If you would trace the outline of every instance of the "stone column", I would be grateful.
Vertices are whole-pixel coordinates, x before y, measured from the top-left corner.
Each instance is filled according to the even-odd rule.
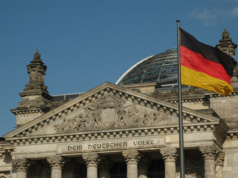
[[[165,162],[165,178],[176,178],[176,160],[178,156],[177,149],[173,147],[168,147],[160,149],[160,153],[161,153]]]
[[[127,178],[138,178],[138,162],[141,157],[141,156],[138,151],[134,150],[131,150],[127,151],[123,151],[122,153],[125,158],[127,165]]]
[[[53,157],[48,157],[47,160],[49,162],[51,169],[51,178],[61,178],[62,176],[62,169],[64,165],[64,159],[60,156],[51,156]]]
[[[204,147],[199,147],[199,149],[201,152],[204,159],[204,170],[205,178],[216,178],[215,165],[215,160],[218,154],[218,150],[219,151],[216,146],[202,146]]]
[[[13,160],[12,162],[13,168],[14,166],[17,172],[16,175],[16,178],[27,178],[27,171],[30,165],[29,161],[26,159],[15,159],[17,160]]]
[[[224,152],[220,152],[217,158],[216,163],[216,178],[223,178],[223,166],[225,154]]]
[[[85,161],[85,162],[87,166],[87,178],[97,178],[97,171],[98,165],[100,161],[100,156],[98,154],[94,153],[86,153],[88,154],[83,154],[82,156]]]
[[[101,157],[101,159],[99,167],[99,178],[109,178],[109,170],[112,165],[111,159],[110,161],[109,159],[105,157]]]
[[[148,166],[150,163],[150,161],[147,157],[143,156],[140,160],[138,166],[138,172],[139,178],[148,178]]]

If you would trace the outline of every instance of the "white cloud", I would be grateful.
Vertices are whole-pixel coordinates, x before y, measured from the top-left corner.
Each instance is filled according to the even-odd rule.
[[[234,16],[238,16],[238,7],[236,7],[231,11],[231,15]]]
[[[210,25],[215,25],[217,22],[218,21],[224,20],[228,18],[231,18],[238,17],[238,6],[230,10],[218,9],[212,8],[214,9],[203,8],[205,9],[195,9],[190,13],[190,17],[199,19],[199,20],[203,21],[205,25],[209,26]]]

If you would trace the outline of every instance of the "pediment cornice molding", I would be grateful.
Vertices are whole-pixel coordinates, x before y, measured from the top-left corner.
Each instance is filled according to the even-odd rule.
[[[182,98],[182,103],[202,103],[207,102],[207,99],[204,97],[191,98],[187,97],[189,98]],[[178,104],[178,99],[177,99],[173,98],[175,99],[170,99],[168,100],[169,102],[174,104]]]
[[[100,140],[111,139],[132,138],[151,136],[161,136],[179,134],[179,127],[175,125],[172,126],[167,126],[143,128],[138,128],[114,130],[86,132],[73,133],[69,133],[49,135],[30,136],[20,137],[13,137],[8,139],[8,140],[12,145],[16,146],[21,145],[19,146],[26,145],[32,145],[56,143],[87,141]],[[214,132],[215,130],[219,130],[224,129],[221,125],[223,124],[215,122],[210,122],[208,123],[207,123],[184,124],[184,134],[188,133],[207,132]]]
[[[227,138],[227,139],[238,140],[238,130],[234,130],[236,131],[229,131],[226,138]]]
[[[217,99],[224,98],[232,98],[238,95],[238,92],[236,88],[236,91],[235,91],[227,96],[222,95],[214,93],[212,94],[207,94],[206,97]]]
[[[43,115],[15,130],[9,133],[4,136],[5,138],[18,137],[26,137],[30,135],[30,134],[51,124],[57,120],[83,107],[88,104],[93,102],[106,95],[110,93],[120,98],[145,107],[148,108],[165,113],[165,114],[172,115],[178,117],[178,106],[165,101],[142,94],[121,86],[118,86],[107,82],[81,95],[73,100],[68,102],[49,112]],[[200,123],[215,122],[219,123],[219,119],[212,116],[210,116],[191,110],[187,108],[183,108],[183,119],[192,123]]]

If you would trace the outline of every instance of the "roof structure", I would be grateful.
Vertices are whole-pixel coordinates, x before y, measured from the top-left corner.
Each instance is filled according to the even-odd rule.
[[[145,83],[150,82],[158,82],[158,84],[166,84],[177,83],[178,64],[177,53],[177,48],[173,48],[161,53],[157,54],[144,59],[137,63],[124,73],[116,83],[116,84],[120,85],[133,84]]]

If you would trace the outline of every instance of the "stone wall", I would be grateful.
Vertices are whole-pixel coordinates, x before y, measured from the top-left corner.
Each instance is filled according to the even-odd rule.
[[[238,97],[236,94],[235,96],[223,97],[214,97],[210,98],[210,106],[219,116],[221,118],[225,121],[228,126],[229,126],[230,130],[237,130],[238,128],[238,121],[237,123],[238,116],[238,112],[237,105]]]

